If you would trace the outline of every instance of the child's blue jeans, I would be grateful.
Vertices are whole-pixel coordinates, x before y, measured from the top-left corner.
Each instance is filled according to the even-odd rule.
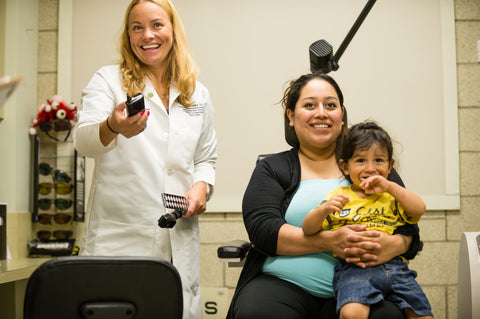
[[[375,304],[386,299],[390,300],[401,309],[409,308],[418,315],[423,316],[433,316],[430,305],[422,289],[415,279],[417,275],[415,271],[409,269],[407,264],[398,257],[387,263],[372,267],[362,268],[343,262],[336,267],[333,283],[334,292],[337,299],[337,313],[345,303],[353,302],[370,305]]]

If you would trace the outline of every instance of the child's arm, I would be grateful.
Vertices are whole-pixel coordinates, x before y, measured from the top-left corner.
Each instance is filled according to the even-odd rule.
[[[377,175],[378,176],[373,176],[363,181],[360,186],[364,188],[366,194],[374,194],[383,192],[387,192],[393,196],[403,207],[405,210],[405,214],[411,217],[420,217],[424,214],[426,210],[426,206],[423,200],[418,195],[411,191],[401,186],[394,182],[386,180],[384,177]]]
[[[302,229],[305,235],[312,235],[317,233],[322,230],[322,224],[326,217],[330,214],[336,211],[341,212],[344,205],[350,201],[349,197],[343,194],[336,194],[331,197],[328,201],[323,202],[315,208],[310,211],[305,217],[302,224]]]

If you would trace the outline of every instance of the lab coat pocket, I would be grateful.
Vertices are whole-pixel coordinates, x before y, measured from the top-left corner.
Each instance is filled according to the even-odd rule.
[[[115,256],[152,256],[154,229],[152,226],[148,226],[133,224],[122,223],[117,221],[105,220],[100,220],[97,234],[97,238],[95,242],[95,254],[106,256],[110,255]]]

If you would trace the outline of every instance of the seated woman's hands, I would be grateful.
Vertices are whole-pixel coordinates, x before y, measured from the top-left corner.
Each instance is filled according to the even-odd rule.
[[[348,225],[333,231],[333,241],[331,244],[332,250],[335,254],[344,259],[349,263],[353,263],[362,268],[382,264],[404,253],[408,250],[409,242],[412,239],[401,235],[389,235],[379,231],[365,230],[366,225]]]
[[[365,266],[374,266],[385,263],[398,256],[400,256],[407,252],[412,241],[412,236],[408,237],[400,234],[390,235],[379,231],[379,237],[373,240],[380,245],[379,249],[375,252],[376,256],[376,260],[368,260],[368,254],[374,252],[369,252],[359,257]],[[358,264],[355,259],[349,261]],[[351,238],[347,238],[347,240],[351,240]]]

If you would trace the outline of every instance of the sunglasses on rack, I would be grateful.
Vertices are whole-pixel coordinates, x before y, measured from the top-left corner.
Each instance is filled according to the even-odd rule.
[[[56,193],[59,194],[64,195],[70,193],[74,187],[70,184],[58,182],[57,182],[55,183],[42,183],[38,184],[38,190],[39,194],[43,195],[47,195],[51,193],[52,189],[53,188],[54,188]]]
[[[56,132],[63,131],[68,131],[63,141],[65,142],[69,138],[71,131],[72,126],[69,120],[67,119],[58,119],[52,122],[50,121],[44,121],[39,124],[39,129],[44,132],[47,136],[56,141],[60,141],[59,139],[54,136],[53,136],[49,133],[53,128]]]
[[[51,224],[52,219],[54,220],[56,224],[65,224],[69,222],[72,218],[72,216],[68,214],[63,213],[53,214],[55,215],[46,214],[42,213],[44,214],[39,214],[37,217],[38,222],[41,224]]]
[[[52,174],[52,175],[57,182],[67,183],[71,181],[71,177],[65,172],[61,170],[57,169],[53,170],[55,169],[47,163],[40,163],[39,166],[39,173],[46,176]]]
[[[37,236],[40,241],[47,241],[51,239],[52,237],[58,240],[67,240],[74,235],[72,231],[62,230],[50,231],[42,230],[37,232]]]
[[[46,210],[50,209],[52,202],[53,202],[56,208],[60,210],[64,210],[69,208],[72,206],[73,202],[72,200],[60,198],[58,198],[54,200],[50,199],[42,199],[38,200],[38,205],[41,210]]]

